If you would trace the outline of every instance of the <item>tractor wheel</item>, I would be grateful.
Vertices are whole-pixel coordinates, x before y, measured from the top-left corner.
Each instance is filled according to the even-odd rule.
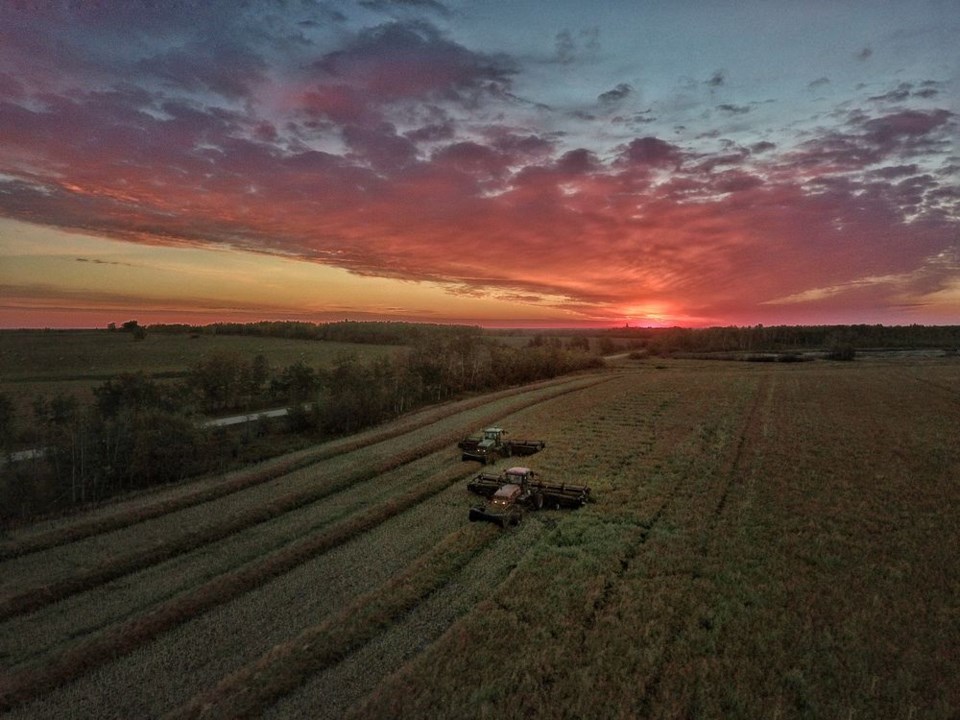
[[[544,503],[544,499],[543,494],[538,492],[539,493],[535,493],[532,499],[532,506],[534,510],[542,510]]]

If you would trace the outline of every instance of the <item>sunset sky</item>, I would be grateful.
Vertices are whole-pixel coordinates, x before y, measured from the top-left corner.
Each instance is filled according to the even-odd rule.
[[[783,0],[632,2],[393,0],[50,1],[0,3],[0,327],[103,327],[110,321],[173,322],[376,319],[528,326],[960,323],[960,3],[956,0]]]

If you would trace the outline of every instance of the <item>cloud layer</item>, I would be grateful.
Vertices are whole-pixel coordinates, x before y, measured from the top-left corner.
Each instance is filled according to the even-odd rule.
[[[767,321],[801,322],[914,317],[923,322],[925,307],[958,310],[960,175],[952,79],[939,76],[888,79],[837,97],[837,83],[822,75],[798,84],[796,94],[830,91],[833,98],[803,107],[807,115],[777,116],[770,108],[788,103],[735,90],[735,71],[710,67],[696,80],[675,79],[669,90],[655,95],[652,78],[620,76],[564,93],[547,86],[539,94],[534,79],[557,69],[588,79],[606,49],[598,28],[572,28],[556,34],[541,56],[490,50],[463,39],[461,11],[432,1],[376,2],[356,4],[234,3],[132,4],[108,13],[98,3],[0,7],[0,215],[10,219],[145,244],[232,248],[334,266],[362,275],[442,283],[452,292],[516,299],[519,305],[551,305],[585,322],[660,321],[686,324]],[[883,50],[875,44],[850,50],[845,61],[866,68]]]

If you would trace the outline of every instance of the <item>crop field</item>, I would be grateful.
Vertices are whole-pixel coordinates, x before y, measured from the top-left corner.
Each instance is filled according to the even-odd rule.
[[[624,359],[601,370],[436,406],[376,428],[231,473],[129,497],[87,512],[18,529],[0,540],[0,712],[11,718],[356,718],[431,717],[503,718],[956,718],[960,709],[960,359],[779,364]],[[551,481],[589,484],[595,500],[580,510],[529,511],[516,529],[466,521],[473,498],[464,488],[480,465],[460,462],[459,437],[496,422],[516,438],[544,439],[546,450],[522,460],[500,460],[496,468],[526,463]]]
[[[64,392],[89,400],[92,388],[122,373],[139,372],[155,377],[180,376],[201,361],[217,354],[235,355],[247,362],[261,353],[272,366],[282,368],[301,361],[311,367],[330,367],[340,356],[349,355],[365,360],[405,352],[403,347],[250,336],[200,335],[149,333],[142,341],[134,341],[128,332],[48,330],[44,331],[0,331],[0,391],[8,394],[20,408],[26,407],[36,395]]]

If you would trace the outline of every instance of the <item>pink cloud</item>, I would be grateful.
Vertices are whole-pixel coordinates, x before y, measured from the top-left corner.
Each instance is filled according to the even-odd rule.
[[[174,48],[117,56],[127,76],[110,77],[107,19],[78,69],[65,68],[51,43],[41,44],[35,70],[0,74],[0,216],[142,243],[228,246],[334,265],[356,273],[446,283],[454,290],[554,303],[596,319],[659,303],[681,317],[734,319],[815,302],[904,303],[904,286],[930,293],[947,284],[957,269],[930,261],[957,243],[957,168],[949,159],[958,121],[950,110],[891,108],[886,103],[914,100],[913,86],[869,101],[865,109],[839,112],[803,135],[780,132],[773,140],[729,140],[718,130],[668,136],[645,127],[636,138],[613,134],[588,142],[538,119],[551,109],[513,96],[518,60],[470,50],[424,22],[397,22],[339,35],[339,49],[324,52],[302,39],[249,25],[213,33],[210,47],[188,40]],[[606,106],[633,99],[635,88],[624,83],[601,95]],[[144,21],[190,37],[188,28],[160,11]],[[279,48],[296,58],[295,69],[266,61]],[[755,116],[742,105],[722,103],[725,115]],[[717,91],[729,85],[719,70],[707,85]],[[0,35],[21,49],[29,42],[7,30]],[[861,282],[910,275],[911,283]],[[58,87],[59,73],[75,82],[69,93]],[[21,21],[27,38],[39,39],[37,28]],[[624,133],[626,123],[610,122],[608,132]],[[645,111],[634,116],[638,126],[648,121]]]

